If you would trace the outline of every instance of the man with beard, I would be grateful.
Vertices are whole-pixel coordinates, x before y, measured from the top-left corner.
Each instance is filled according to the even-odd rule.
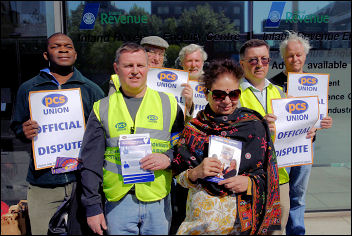
[[[288,167],[286,169],[289,175],[290,181],[290,210],[288,220],[286,227],[286,235],[304,235],[305,233],[304,219],[305,205],[305,196],[308,188],[308,184],[311,171],[312,165],[302,165],[300,166]],[[303,70],[307,55],[311,47],[308,40],[299,36],[295,33],[288,32],[288,37],[280,43],[280,52],[281,56],[284,60],[285,66],[285,70],[276,75],[270,80],[272,83],[283,87],[285,92],[287,89],[287,82],[288,72],[305,73]],[[331,128],[333,121],[331,117],[327,116],[321,120],[321,127],[324,129]],[[313,142],[315,141],[315,135]]]

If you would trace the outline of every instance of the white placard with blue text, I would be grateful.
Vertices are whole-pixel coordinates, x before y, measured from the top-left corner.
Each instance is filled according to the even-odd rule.
[[[328,115],[328,101],[329,79],[329,74],[311,73],[296,73],[288,72],[287,90],[287,94],[294,97],[309,96],[318,96],[319,100],[319,108],[320,112],[318,121],[314,126],[319,129],[321,128],[320,121]]]
[[[55,165],[57,157],[65,157],[78,158],[79,153],[81,146],[85,127],[84,112],[83,108],[80,88],[73,89],[50,90],[42,91],[29,92],[29,103],[31,116],[31,120],[35,121],[39,124],[38,135],[32,141],[35,170],[52,167]]]
[[[206,105],[208,104],[208,102],[205,97],[204,89],[205,88],[198,83],[200,82],[194,81],[189,81],[189,83],[191,86],[193,90],[193,100],[194,106],[193,117],[196,117],[197,113],[201,110],[204,110]]]
[[[312,143],[312,139],[306,138],[308,131],[312,128],[319,118],[319,113],[318,96],[309,96],[311,97],[290,98],[276,99],[272,99],[271,103],[273,112],[277,117],[275,124],[276,130],[274,143],[277,159],[278,167],[285,167],[312,164],[313,162]]]
[[[148,72],[147,79],[147,86],[157,91],[170,93],[174,95],[178,103],[182,109],[185,115],[185,100],[182,96],[182,92],[184,88],[180,85],[188,82],[188,78],[189,74],[187,71],[167,68],[150,68]]]

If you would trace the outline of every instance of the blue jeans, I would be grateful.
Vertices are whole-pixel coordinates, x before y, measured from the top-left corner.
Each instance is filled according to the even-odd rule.
[[[309,179],[311,171],[312,165],[304,165],[300,166],[288,167],[286,169],[289,175],[290,181],[289,179],[290,191],[289,193],[290,197],[290,209],[288,221],[286,227],[286,235],[304,235],[305,233],[304,219],[305,207],[305,199],[308,186]]]
[[[113,202],[106,201],[106,217],[108,229],[107,232],[110,235],[139,235],[137,234],[146,235],[167,235],[169,231],[172,213],[171,210],[170,194],[161,200],[152,202],[143,202],[138,200],[135,195],[127,194],[119,201]]]

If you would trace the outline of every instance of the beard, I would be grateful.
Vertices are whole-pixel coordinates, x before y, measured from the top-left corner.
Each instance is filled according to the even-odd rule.
[[[192,80],[198,80],[201,75],[203,74],[203,70],[198,71],[197,73],[193,73],[189,75],[189,78]]]

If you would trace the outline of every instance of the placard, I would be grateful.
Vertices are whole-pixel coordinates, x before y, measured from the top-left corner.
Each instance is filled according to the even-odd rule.
[[[147,79],[147,86],[157,91],[170,93],[174,95],[184,114],[185,114],[185,98],[181,96],[184,88],[180,85],[188,82],[188,78],[189,74],[187,71],[167,68],[150,68],[148,72]]]
[[[306,136],[308,132],[318,120],[319,113],[318,96],[309,96],[311,97],[288,98],[276,99],[272,99],[271,103],[273,114],[277,116],[275,124],[276,129],[275,134],[274,146],[277,158],[278,167],[284,167],[313,164],[312,139],[307,139]]]
[[[319,100],[319,111],[320,109],[319,119],[315,125],[316,128],[321,129],[320,121],[328,115],[328,101],[329,79],[329,74],[311,73],[296,73],[288,72],[287,90],[287,94],[294,97],[309,96],[318,96]]]
[[[208,101],[206,100],[204,90],[205,88],[198,83],[200,82],[194,81],[189,81],[189,83],[191,86],[193,90],[193,100],[194,106],[193,117],[196,117],[197,113],[201,110],[204,110],[206,105],[208,104]]]
[[[81,146],[85,128],[85,120],[80,88],[75,88],[71,89],[52,90],[40,91],[33,91],[29,93],[29,104],[31,120],[35,121],[39,124],[38,135],[32,140],[34,162],[36,170],[47,168],[55,166],[57,157],[79,158],[78,157]]]

